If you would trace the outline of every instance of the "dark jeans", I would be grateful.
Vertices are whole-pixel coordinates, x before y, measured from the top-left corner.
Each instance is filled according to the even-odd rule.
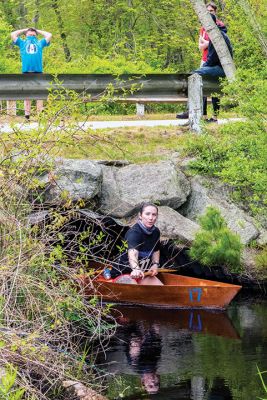
[[[193,72],[197,73],[202,76],[221,77],[225,77],[225,74],[223,68],[217,65],[218,66],[203,66]],[[220,99],[216,97],[212,97],[212,104],[214,112],[214,115],[217,116],[219,112],[220,108]],[[206,116],[207,114],[207,97],[203,96],[203,115]]]
[[[212,103],[214,114],[216,116],[218,115],[220,108],[220,99],[216,97],[211,97]],[[203,96],[203,116],[207,116],[207,97],[205,96]]]

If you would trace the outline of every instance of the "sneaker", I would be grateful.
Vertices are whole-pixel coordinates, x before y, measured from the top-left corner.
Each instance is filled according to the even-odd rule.
[[[178,114],[177,113],[176,118],[181,119],[188,119],[189,117],[189,112],[187,111],[184,112],[180,114]]]
[[[218,120],[212,117],[203,121],[207,122],[205,123],[218,123]]]

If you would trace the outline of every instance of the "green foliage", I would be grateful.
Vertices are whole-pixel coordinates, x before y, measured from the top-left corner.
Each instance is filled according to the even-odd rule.
[[[257,271],[257,275],[261,278],[263,279],[267,279],[267,247],[265,247],[256,255],[255,259]]]
[[[238,236],[230,231],[220,213],[215,207],[208,207],[205,215],[199,218],[201,229],[196,235],[195,239],[191,248],[189,254],[192,259],[197,260],[203,264],[211,267],[214,266],[225,266],[232,272],[239,272],[242,270],[240,261],[242,245]]]
[[[217,134],[207,133],[197,137],[189,136],[186,145],[186,151],[198,158],[190,164],[192,169],[195,173],[212,176],[217,176],[233,187],[233,198],[237,201],[241,201],[246,204],[254,215],[266,213],[267,198],[266,195],[267,177],[266,172],[266,158],[267,148],[266,131],[263,125],[254,121],[245,121],[232,124],[227,124],[219,129]]]
[[[263,374],[267,373],[267,371],[263,371],[261,372],[258,367],[257,365],[258,376],[259,375],[261,383],[265,393],[267,394],[267,386],[264,381],[263,376]],[[258,398],[261,400],[267,400],[266,398]]]
[[[13,57],[11,54],[11,42],[10,33],[12,29],[12,27],[7,23],[3,17],[3,14],[0,9],[0,52],[1,56],[0,69],[0,73],[8,73],[13,72]]]
[[[198,48],[198,34],[200,25],[189,0],[162,0],[159,4],[158,0],[135,1],[121,0],[108,3],[104,0],[70,1],[52,1],[48,0],[41,2],[34,0],[7,0],[0,3],[1,23],[0,22],[1,72],[20,72],[20,66],[18,49],[12,51],[12,57],[10,57],[10,31],[32,25],[53,33],[52,45],[44,52],[45,71],[61,73],[66,72],[92,72],[112,72],[116,73],[131,72],[171,71],[176,72],[188,72],[194,69],[199,65],[200,55]],[[237,66],[247,70],[255,70],[262,67],[264,58],[260,41],[266,34],[266,8],[264,0],[257,0],[244,1],[226,0],[222,5],[218,3],[218,17],[226,23],[229,35],[234,46],[235,60]],[[70,54],[70,58],[66,58],[66,48]],[[57,4],[57,11],[54,5]]]
[[[33,227],[29,226],[28,217],[36,208],[43,209],[42,201],[47,183],[54,183],[54,158],[57,154],[56,146],[75,146],[75,135],[78,131],[74,121],[80,101],[75,93],[68,92],[68,100],[60,89],[55,95],[59,98],[55,103],[55,97],[49,97],[45,113],[40,117],[38,129],[31,131],[16,129],[10,133],[1,135],[2,145],[0,149],[0,220],[0,271],[1,291],[0,295],[1,315],[1,323],[9,330],[11,322],[14,335],[2,333],[3,341],[10,357],[18,362],[19,374],[15,379],[18,383],[20,378],[25,379],[28,399],[32,393],[36,393],[38,397],[43,387],[54,389],[53,376],[57,380],[60,374],[75,378],[76,374],[79,369],[80,349],[76,338],[93,343],[95,339],[102,341],[110,335],[116,326],[115,322],[109,315],[109,308],[97,303],[94,297],[91,303],[84,299],[84,292],[80,289],[77,277],[80,266],[78,261],[72,269],[67,263],[67,251],[63,244],[64,226],[68,225],[70,215],[74,215],[76,209],[85,204],[78,200],[74,205],[66,192],[60,199],[61,204],[55,204],[50,219],[45,230],[42,223]],[[104,233],[100,231],[93,235],[85,231],[74,253],[84,255],[85,247],[83,241],[87,240],[93,247],[101,247],[106,239]],[[59,130],[53,128],[63,124],[62,119],[73,112],[73,121],[64,128]],[[46,371],[45,376],[40,375],[37,388],[35,366],[37,362],[40,371]],[[85,376],[92,375],[89,363],[82,371]],[[87,134],[87,140],[95,142],[96,136]],[[48,182],[42,181],[44,174],[49,175]],[[16,335],[16,330],[23,331],[23,336]],[[68,215],[61,214],[62,209],[68,211]],[[49,392],[45,389],[48,398],[53,398]],[[35,194],[39,195],[37,203]]]
[[[10,366],[5,368],[5,372],[4,376],[1,377],[0,388],[0,399],[3,400],[19,400],[23,398],[23,395],[25,391],[24,389],[17,389],[16,387],[16,383],[17,371],[11,364]]]
[[[222,101],[222,105],[235,105],[235,112],[239,115],[247,117],[257,125],[264,124],[266,121],[267,99],[267,62],[263,59],[261,67],[259,65],[254,69],[249,69],[239,68],[236,75],[236,79],[232,82],[225,82],[224,89],[225,96]]]
[[[57,1],[57,13],[51,1],[40,2],[38,6],[35,0],[28,0],[22,3],[17,0],[9,0],[0,5],[3,15],[3,19],[12,25],[12,30],[31,25],[34,19],[37,26],[53,33],[52,45],[45,52],[45,71],[50,72],[130,72],[139,72],[160,71],[165,68],[174,71],[190,71],[198,64],[199,52],[196,44],[197,40],[198,26],[197,18],[194,14],[189,0],[178,1],[174,0],[162,1],[159,7],[158,0],[149,0],[144,3],[139,0],[132,2],[121,0],[107,4],[105,0],[100,0],[96,2],[92,0],[79,2],[72,0],[65,2]],[[13,62],[14,70],[19,71],[18,54]],[[67,47],[72,59],[67,61],[65,53]],[[61,39],[63,32],[65,39]]]

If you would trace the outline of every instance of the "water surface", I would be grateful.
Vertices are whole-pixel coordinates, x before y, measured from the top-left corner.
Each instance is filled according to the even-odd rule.
[[[262,371],[267,370],[267,299],[248,299],[235,300],[225,312],[217,312],[197,310],[169,310],[129,307],[121,307],[122,316],[119,317],[120,326],[105,358],[105,367],[112,375],[109,381],[108,397],[112,399],[124,398],[134,400],[140,399],[197,400],[255,400],[259,397],[265,397],[257,372],[257,365]]]

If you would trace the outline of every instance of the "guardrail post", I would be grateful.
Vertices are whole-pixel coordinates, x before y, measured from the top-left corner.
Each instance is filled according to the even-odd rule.
[[[136,103],[136,112],[137,116],[144,116],[145,114],[145,105],[140,103]]]
[[[7,111],[7,115],[14,116],[16,116],[16,112],[17,108],[16,105],[16,101],[14,100],[7,100],[6,111]]]
[[[189,125],[191,130],[197,133],[201,133],[200,121],[203,114],[203,86],[202,77],[197,74],[192,74],[188,79],[188,97],[189,119]]]

